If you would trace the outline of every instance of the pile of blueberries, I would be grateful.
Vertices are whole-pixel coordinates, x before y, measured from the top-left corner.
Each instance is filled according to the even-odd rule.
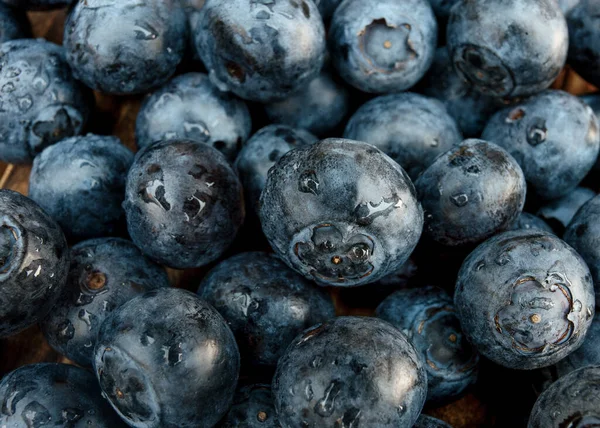
[[[0,0],[0,161],[32,165],[28,196],[0,189],[0,337],[7,338],[38,323],[49,344],[74,364],[37,363],[7,373],[0,383],[0,427],[247,427],[350,428],[449,427],[424,413],[454,401],[476,388],[496,389],[501,377],[535,379],[536,399],[516,425],[534,428],[600,427],[600,320],[594,313],[600,294],[600,198],[595,192],[600,174],[600,94],[581,97],[549,88],[567,64],[592,85],[600,86],[600,0]],[[136,154],[112,135],[88,134],[98,92],[115,96],[145,94],[135,126]],[[32,38],[26,11],[68,7],[63,46]],[[174,289],[165,269],[204,269],[208,272],[199,283],[185,280]],[[374,316],[339,316],[347,306],[377,307]],[[500,403],[508,414],[519,390]]]

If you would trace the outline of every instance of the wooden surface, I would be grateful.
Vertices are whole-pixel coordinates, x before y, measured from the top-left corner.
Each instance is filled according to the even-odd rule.
[[[534,391],[511,391],[512,383],[518,381],[524,376],[493,367],[486,371],[482,369],[482,378],[473,391],[457,401],[448,405],[434,409],[426,409],[425,412],[448,422],[457,428],[489,426],[505,426],[502,422],[505,412],[512,412],[508,408],[504,412],[503,405],[519,400],[519,396],[524,393],[528,400]],[[116,135],[129,147],[135,150],[134,135],[135,119],[141,103],[141,97],[111,97],[96,93],[97,107],[87,131],[104,135]],[[52,362],[70,362],[51,349],[36,326],[11,338],[0,341],[0,375],[25,364],[45,361]],[[44,37],[53,42],[61,44],[65,11],[29,13],[34,37]],[[17,166],[0,163],[0,187],[14,190],[27,195],[30,166]],[[332,290],[338,314],[372,315],[373,307],[356,307],[357,299],[352,300],[352,292]],[[552,87],[564,89],[575,94],[593,92],[594,88],[589,85],[567,67]],[[169,270],[170,281],[174,285],[193,290],[208,268],[183,271]],[[249,233],[239,237],[233,248],[244,250],[256,249],[255,242],[248,242]],[[253,232],[260,226],[251,222],[245,226],[246,231]],[[489,386],[495,384],[498,390],[495,394]],[[507,395],[502,391],[509,391]]]

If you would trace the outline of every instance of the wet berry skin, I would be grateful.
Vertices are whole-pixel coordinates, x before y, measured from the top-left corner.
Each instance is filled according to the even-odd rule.
[[[26,10],[30,10],[43,11],[53,9],[62,8],[67,6],[74,2],[74,0],[1,0],[5,3],[12,6]]]
[[[230,91],[244,99],[260,102],[269,102],[283,99],[300,89],[319,73],[324,62],[325,46],[324,25],[317,8],[312,0],[272,1],[236,0],[207,0],[200,11],[193,29],[196,49],[213,80],[221,89]]]
[[[417,419],[425,401],[427,390],[427,377],[422,358],[403,334],[388,323],[377,318],[359,317],[338,317],[328,322],[314,326],[301,334],[292,342],[279,362],[272,386],[277,411],[282,427],[317,426],[333,426],[341,420],[344,426],[359,426],[389,428],[411,428]]]
[[[600,425],[600,390],[598,386],[600,382],[600,366],[592,365],[577,370],[561,378],[548,387],[538,398],[532,410],[528,424],[528,428],[594,427]]]
[[[29,181],[29,196],[60,224],[68,239],[76,241],[89,238],[120,234],[124,227],[124,213],[121,205],[124,198],[126,177],[134,157],[133,153],[115,137],[88,135],[69,138],[47,148],[35,158]]]
[[[240,359],[238,349],[231,331],[224,320],[214,308],[191,292],[173,288],[161,288],[146,293],[129,301],[113,312],[104,322],[100,328],[94,354],[94,368],[102,390],[113,407],[129,425],[146,428],[181,428],[212,427],[224,416],[231,405],[238,379]]]
[[[482,138],[500,145],[514,157],[522,168],[528,183],[528,190],[545,199],[555,199],[565,195],[575,188],[595,164],[600,146],[600,134],[598,121],[591,108],[578,98],[563,91],[548,90],[536,95],[517,105],[509,107],[498,112],[491,118],[483,132]]]
[[[598,10],[600,10],[600,0],[580,0],[580,2],[572,9],[567,18],[570,40],[568,60],[569,64],[587,81],[596,86],[600,86],[600,16],[598,16]]]
[[[18,193],[8,190],[0,190],[0,312],[0,337],[6,337],[17,333],[36,323],[48,314],[65,286],[69,267],[69,252],[65,238],[58,224],[53,220],[32,200]]]
[[[367,142],[374,145],[394,159],[409,175],[413,180],[432,163],[437,156],[449,150],[463,140],[462,136],[455,121],[450,115],[442,103],[435,99],[412,93],[402,93],[378,97],[362,105],[349,120],[344,131],[344,138]]]
[[[220,428],[281,428],[274,406],[274,401],[270,385],[259,384],[255,384],[240,388],[236,393],[234,399],[233,404],[224,420],[221,423]]]
[[[0,149],[0,160],[11,163],[30,163],[35,156],[45,148],[65,138],[80,134],[87,121],[91,106],[91,95],[87,89],[73,78],[71,71],[65,59],[65,52],[62,47],[40,39],[23,39],[10,41],[0,45],[0,61],[3,65],[0,75]]]
[[[231,162],[249,136],[251,131],[251,118],[246,104],[232,95],[221,91],[212,84],[206,74],[198,73],[189,73],[177,77],[147,97],[142,106],[136,120],[136,143],[139,149],[145,147],[156,141],[171,139],[189,139],[211,145],[224,154]]]
[[[425,170],[415,183],[425,214],[424,234],[433,240],[447,246],[457,246],[481,242],[492,235],[509,227],[517,218],[523,209],[526,193],[526,185],[523,173],[515,159],[499,146],[482,140],[471,139],[465,141],[437,158],[429,168]]]
[[[489,96],[510,97],[534,94],[549,87],[556,78],[565,64],[569,41],[568,29],[563,13],[555,0],[481,0],[477,1],[461,0],[451,10],[447,30],[447,44],[454,67],[462,78],[472,83],[477,90]]]
[[[136,0],[77,0],[71,9],[65,23],[64,44],[67,54],[67,59],[73,70],[75,77],[94,90],[116,95],[134,94],[146,92],[166,82],[173,74],[185,51],[188,32],[188,22],[182,6],[178,0],[149,0],[142,3]]]
[[[268,125],[255,133],[244,145],[236,160],[235,165],[243,184],[245,193],[250,206],[257,212],[261,193],[265,185],[269,169],[284,155],[292,149],[306,146],[317,141],[316,137],[304,130],[281,125]]]
[[[441,420],[422,414],[421,414],[417,420],[413,428],[452,428],[450,425]]]
[[[556,363],[580,346],[591,323],[595,308],[593,283],[590,272],[583,259],[566,243],[550,233],[536,230],[521,230],[502,233],[488,240],[475,249],[465,260],[458,275],[454,300],[461,326],[467,338],[481,354],[498,364],[512,369],[529,370],[548,366]]]
[[[462,333],[452,300],[442,289],[430,286],[420,288],[400,290],[390,295],[377,307],[376,314],[379,318],[389,322],[405,334],[418,351],[422,354],[426,364],[428,387],[428,403],[442,403],[451,401],[463,394],[466,389],[476,382],[479,356]]]
[[[263,230],[272,247],[285,263],[302,274],[320,284],[347,287],[374,282],[386,275],[399,269],[414,249],[420,237],[423,223],[423,213],[412,182],[404,170],[388,156],[372,145],[345,139],[327,139],[310,146],[290,151],[271,168],[260,201],[260,217]]]
[[[165,270],[142,255],[139,249],[130,241],[119,238],[100,238],[82,242],[71,248],[71,264],[67,284],[53,309],[40,324],[45,337],[54,349],[79,365],[87,367],[92,365],[93,352],[97,334],[101,324],[108,315],[127,301],[150,290],[170,286]]]
[[[147,256],[164,265],[179,269],[203,266],[218,258],[228,247],[235,237],[244,219],[244,204],[241,185],[237,176],[223,155],[212,146],[188,140],[170,140],[156,143],[141,150],[137,155],[128,175],[124,207],[127,219],[128,231],[133,241]]]
[[[23,366],[5,375],[0,384],[0,402],[4,403],[0,419],[1,427],[35,427],[56,426],[74,428],[125,428],[126,426],[104,400],[93,374],[86,370],[73,365],[49,363],[40,363]]]
[[[228,323],[236,337],[243,363],[249,366],[275,367],[279,359],[287,347],[297,335],[308,327],[335,317],[333,302],[327,293],[292,270],[272,254],[256,252],[239,254],[222,262],[209,272],[199,286],[198,294],[217,309]]]
[[[0,3],[0,44],[10,40],[25,38],[29,36],[31,31],[29,21],[24,13],[6,5],[4,3]]]
[[[403,91],[415,85],[431,65],[434,56],[437,39],[437,24],[429,2],[422,0],[413,0],[400,2],[393,0],[349,0],[342,3],[335,11],[328,35],[328,44],[333,64],[342,78],[351,85],[365,92],[374,93],[386,93]]]

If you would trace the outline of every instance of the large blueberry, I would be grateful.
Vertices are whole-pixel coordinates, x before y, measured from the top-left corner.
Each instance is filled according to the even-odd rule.
[[[285,98],[300,89],[319,73],[324,62],[325,45],[324,26],[317,8],[312,0],[230,0],[225,2],[220,0],[208,0],[200,11],[197,23],[193,29],[197,50],[206,67],[219,87],[229,90],[242,98],[254,101],[267,102]]]
[[[596,193],[590,189],[582,187],[577,187],[564,196],[560,198],[549,201],[538,210],[537,215],[548,223],[558,232],[562,234],[577,212],[585,203],[596,196]]]
[[[570,41],[568,59],[569,64],[585,79],[596,86],[600,86],[600,16],[598,12],[600,9],[600,0],[580,0],[579,4],[572,9],[568,16],[568,25]]]
[[[272,254],[252,252],[239,254],[218,264],[203,280],[198,289],[198,294],[217,309],[228,323],[236,337],[243,362],[249,365],[274,367],[286,348],[299,333],[311,326],[334,317],[335,313],[332,300],[327,293],[290,269],[280,260]]]
[[[228,93],[222,92],[211,83],[207,75],[200,73],[189,73],[177,77],[151,95],[145,100],[137,117],[136,126],[136,142],[139,149],[145,147],[156,141],[172,139],[189,139],[211,145],[220,151],[230,160],[234,159],[242,144],[249,137],[252,125],[249,111],[245,103]]]
[[[444,245],[453,246],[479,242],[508,227],[515,221],[523,209],[526,193],[526,185],[523,173],[515,159],[499,146],[485,141],[472,139],[464,142],[440,156],[423,173],[415,183],[425,214],[425,234],[435,241]]]
[[[121,205],[124,198],[127,173],[133,161],[134,154],[115,137],[88,135],[69,138],[47,148],[34,159],[29,182],[29,196],[36,202],[62,227],[68,239],[78,240],[115,234],[122,232],[124,221],[124,213]]]
[[[316,137],[301,129],[296,129],[283,125],[269,125],[256,132],[248,142],[244,145],[237,158],[235,163],[245,190],[247,198],[251,206],[258,212],[259,199],[266,182],[269,169],[284,155],[294,148],[306,146],[316,141]]]
[[[34,202],[21,194],[7,190],[0,190],[0,337],[5,337],[16,333],[34,324],[47,315],[58,298],[66,283],[69,266],[69,252],[65,238],[59,226]]]
[[[514,157],[522,168],[530,190],[545,199],[554,199],[565,195],[577,186],[594,165],[600,146],[600,135],[598,121],[591,108],[578,98],[563,91],[545,91],[515,106],[509,107],[498,112],[491,118],[482,134],[482,138],[500,145]]]
[[[553,229],[543,220],[535,215],[524,212],[522,212],[510,228],[510,230],[521,230],[519,229],[531,230],[535,229],[553,233]]]
[[[40,363],[23,366],[5,376],[0,384],[0,401],[2,405],[0,416],[0,426],[14,428],[34,428],[51,426],[69,428],[120,428],[126,426],[102,397],[100,389],[92,373],[76,366],[64,364]]]
[[[550,86],[564,66],[567,55],[569,36],[565,18],[556,0],[459,0],[451,10],[447,31],[447,41],[451,59],[460,76],[471,83],[479,91],[487,95],[504,97],[534,94]]]
[[[600,426],[600,366],[594,365],[579,369],[561,378],[554,383],[540,395],[533,408],[528,423],[528,428],[588,428]]]
[[[62,47],[40,39],[11,40],[0,45],[0,131],[0,160],[13,163],[28,163],[45,148],[65,138],[79,134],[84,127],[90,114],[91,96],[87,89],[73,78]]]
[[[350,105],[350,94],[346,87],[335,79],[329,71],[324,70],[304,87],[297,92],[283,100],[267,104],[265,108],[266,113],[271,122],[284,124],[290,126],[305,129],[319,136],[330,133],[340,125],[347,115]]]
[[[75,0],[1,0],[8,5],[27,10],[39,10],[43,11],[52,9],[61,8],[65,7],[71,4]]]
[[[412,93],[403,93],[378,97],[366,103],[359,108],[350,119],[344,132],[344,137],[349,139],[367,142],[374,145],[400,164],[413,180],[434,161],[437,156],[449,150],[454,146],[460,143],[463,139],[456,123],[441,102],[435,99]]]
[[[282,427],[310,427],[359,426],[385,428],[408,428],[413,426],[424,404],[427,392],[427,377],[422,358],[413,346],[401,332],[386,322],[376,318],[356,317],[340,317],[308,329],[295,339],[279,362],[272,386],[277,411]]]
[[[422,414],[417,420],[413,428],[453,428],[448,424],[441,420]]]
[[[188,140],[173,140],[156,143],[139,151],[127,177],[126,197],[123,206],[126,213],[128,230],[133,241],[149,257],[165,265],[179,269],[202,266],[218,258],[229,247],[244,219],[244,203],[240,181],[224,156],[211,146]]]
[[[78,364],[84,366],[91,366],[96,336],[101,324],[108,315],[127,301],[152,289],[170,286],[165,270],[148,260],[132,242],[118,238],[101,238],[82,242],[71,249],[71,263],[67,285],[50,313],[41,323],[43,333],[53,348]]]
[[[563,376],[573,371],[586,366],[593,365],[600,365],[600,316],[596,313],[589,328],[582,345],[576,350],[563,359],[558,362],[556,366],[558,375]]]
[[[269,385],[257,384],[240,388],[236,393],[234,399],[233,404],[227,415],[219,427],[222,428],[279,428],[281,427],[276,414],[273,396]]]
[[[499,364],[509,368],[526,370],[549,366],[559,361],[580,346],[591,323],[595,308],[593,282],[588,268],[582,258],[567,244],[552,234],[537,230],[518,230],[499,234],[480,245],[465,259],[458,276],[454,299],[461,326],[466,336],[484,356]]]
[[[327,139],[310,146],[290,151],[270,170],[260,201],[260,215],[263,231],[275,251],[292,268],[323,285],[354,286],[373,282],[400,268],[414,249],[421,235],[423,223],[423,212],[410,178],[398,164],[374,146],[365,143],[342,139]]]
[[[136,0],[77,0],[70,12],[65,23],[64,43],[67,53],[67,59],[73,70],[75,77],[93,89],[112,94],[126,94],[143,93],[166,82],[175,70],[182,58],[187,44],[188,22],[183,8],[178,0],[147,0],[143,2]]]
[[[231,405],[238,378],[240,359],[234,336],[224,320],[212,306],[188,291],[172,288],[161,288],[132,299],[114,311],[104,322],[100,328],[94,353],[94,368],[102,390],[113,407],[129,425],[141,428],[183,428],[212,427],[223,417]]]
[[[376,93],[398,92],[412,87],[425,73],[430,66],[434,56],[437,39],[437,24],[429,2],[424,0],[409,0],[399,2],[395,0],[346,0],[335,10],[328,36],[328,40],[332,61],[339,74],[351,85],[365,92]]]
[[[0,44],[10,40],[25,38],[29,36],[31,30],[30,25],[25,14],[21,11],[19,11],[12,7],[8,6],[3,3],[0,3]]]
[[[390,295],[377,307],[376,315],[402,331],[421,354],[426,362],[428,386],[427,401],[435,403],[446,402],[458,397],[477,380],[478,354],[462,334],[451,297],[440,288],[429,286],[419,288],[400,290]]]

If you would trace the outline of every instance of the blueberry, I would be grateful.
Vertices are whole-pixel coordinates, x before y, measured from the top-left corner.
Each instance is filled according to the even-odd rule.
[[[385,428],[412,427],[424,404],[427,392],[427,376],[422,359],[413,346],[400,331],[378,318],[348,317],[338,317],[328,322],[314,326],[297,337],[280,360],[272,385],[276,409],[283,427],[310,427],[359,426]]]
[[[29,36],[31,31],[29,23],[26,16],[23,12],[2,3],[0,3],[0,44],[10,40],[25,38]]]
[[[233,404],[226,417],[219,428],[280,428],[281,426],[278,420],[275,409],[273,396],[269,385],[260,384],[256,384],[240,388],[236,393]]]
[[[509,227],[517,218],[524,206],[526,191],[526,185],[522,170],[513,157],[497,145],[481,140],[466,140],[458,146],[441,155],[423,173],[415,183],[425,214],[425,234],[436,242],[449,246],[454,246],[481,242],[492,235]]]
[[[211,146],[188,140],[171,140],[156,143],[138,152],[127,178],[126,197],[123,205],[126,214],[128,230],[133,241],[149,257],[167,266],[179,269],[203,266],[220,257],[234,239],[244,219],[244,205],[241,185],[237,176],[223,155]]]
[[[344,132],[344,138],[367,142],[374,145],[387,154],[404,168],[413,180],[433,162],[437,156],[449,150],[463,140],[462,136],[454,120],[440,101],[417,94],[403,93],[377,97],[361,106],[350,119]]]
[[[229,90],[242,98],[254,101],[266,102],[280,100],[287,97],[307,84],[318,74],[323,64],[325,49],[324,26],[317,8],[312,0],[230,0],[226,2],[219,0],[207,0],[202,9],[193,30],[197,50],[206,67],[219,87]]]
[[[600,0],[581,0],[571,11],[568,16],[568,25],[570,41],[568,59],[569,64],[586,80],[595,85],[600,87],[600,15],[597,14],[600,7]]]
[[[124,199],[126,176],[135,156],[116,137],[89,135],[69,138],[47,148],[35,158],[29,181],[29,192],[31,199],[38,203],[63,229],[68,239],[79,240],[115,234],[121,231],[124,220],[124,213],[121,204]]]
[[[598,94],[590,94],[592,95],[587,95],[580,97],[583,101],[587,103],[592,109],[597,117],[598,119],[600,116],[600,95]]]
[[[487,95],[504,97],[534,94],[550,86],[564,66],[567,54],[569,36],[565,18],[556,0],[476,0],[459,0],[451,10],[447,31],[447,39],[448,47],[455,69],[462,78],[472,83],[477,90]]]
[[[341,4],[342,0],[315,0],[315,4],[316,4],[323,19],[323,20],[328,21],[333,15],[337,7]]]
[[[558,375],[563,376],[573,371],[586,366],[593,365],[600,365],[600,317],[597,313],[594,317],[586,335],[582,345],[580,347],[565,358],[559,361],[556,366]]]
[[[320,75],[311,80],[306,86],[284,100],[271,103],[265,106],[266,114],[271,122],[284,124],[293,127],[302,128],[320,136],[334,132],[343,121],[348,113],[350,101],[350,94],[344,85],[336,81],[329,71],[322,71]]]
[[[62,8],[68,6],[76,0],[0,0],[7,4],[21,9],[30,10],[43,11],[53,9]]]
[[[480,353],[496,363],[509,368],[525,370],[540,368],[554,364],[579,347],[583,341],[594,314],[594,293],[591,275],[583,259],[567,244],[552,234],[536,230],[520,230],[502,233],[481,244],[465,259],[458,276],[454,299],[461,326],[468,340],[477,348]]]
[[[448,424],[441,420],[422,414],[417,420],[413,428],[453,428]]]
[[[3,404],[0,420],[0,425],[4,427],[36,427],[57,426],[73,428],[93,427],[100,428],[118,428],[126,427],[101,396],[101,392],[92,373],[72,365],[47,363],[40,363],[23,366],[5,376],[0,384],[0,400]]]
[[[562,91],[545,91],[516,106],[509,107],[498,112],[490,119],[482,135],[483,139],[496,143],[511,153],[523,169],[530,191],[545,199],[555,199],[565,195],[575,188],[591,169],[597,157],[600,146],[599,124],[592,110],[578,98]]]
[[[244,145],[237,158],[235,165],[238,171],[250,204],[258,212],[259,199],[266,182],[269,169],[285,154],[294,148],[306,146],[316,141],[316,137],[304,130],[291,128],[284,125],[269,125],[256,132],[248,142]]]
[[[395,0],[349,0],[344,2],[335,10],[328,36],[328,41],[333,64],[341,76],[351,85],[365,92],[376,93],[398,92],[412,87],[425,73],[430,66],[433,58],[437,41],[437,24],[428,0],[410,0],[399,2]]]
[[[66,283],[69,265],[69,252],[65,238],[60,228],[38,205],[28,198],[16,192],[0,189],[0,337],[10,336],[34,324],[47,315],[58,298]]]
[[[422,231],[423,213],[410,178],[400,166],[375,147],[365,143],[342,139],[327,139],[310,146],[290,151],[271,168],[260,201],[260,217],[264,233],[277,254],[291,267],[322,285],[353,286],[374,282],[401,267],[416,246]]]
[[[528,428],[560,428],[565,427],[582,428],[600,426],[600,366],[595,365],[579,369],[560,379],[554,383],[540,395],[533,408],[528,423]]]
[[[114,311],[102,324],[98,334],[93,363],[102,391],[113,407],[129,425],[142,428],[173,428],[212,427],[223,417],[231,405],[238,377],[240,358],[233,334],[221,316],[207,303],[188,291],[172,288],[160,288],[133,299]]]
[[[177,77],[155,92],[145,100],[137,117],[136,126],[136,141],[138,148],[143,148],[158,140],[177,139],[190,139],[213,146],[224,154],[230,161],[234,159],[242,144],[249,137],[252,125],[249,111],[245,103],[227,93],[222,92],[210,83],[208,76],[200,73],[189,73]]]
[[[477,376],[478,354],[463,336],[452,300],[442,289],[430,286],[401,290],[390,295],[377,307],[376,315],[402,331],[421,354],[426,362],[428,386],[427,402],[434,403],[448,402],[460,396],[471,385],[475,383]]]
[[[542,219],[532,214],[522,212],[517,218],[509,230],[541,230],[547,232],[553,233],[553,229]]]
[[[276,257],[268,253],[253,252],[239,254],[218,264],[203,280],[198,289],[198,294],[217,309],[228,323],[236,337],[242,358],[246,364],[274,368],[286,348],[299,333],[311,326],[334,317],[335,311],[330,296],[323,290],[318,288],[290,269]]]
[[[186,16],[179,0],[149,0],[142,2],[135,0],[77,0],[70,12],[65,23],[64,43],[67,53],[67,59],[73,70],[75,77],[83,82],[92,89],[111,94],[133,94],[145,92],[166,82],[173,73],[183,56],[186,46],[188,27]]]
[[[595,192],[587,188],[581,187],[577,187],[563,197],[548,202],[538,210],[537,215],[551,225],[558,232],[562,234],[577,212],[586,202],[596,196]]]
[[[127,301],[152,289],[170,286],[164,269],[145,258],[132,242],[118,238],[101,238],[82,242],[71,249],[71,263],[67,285],[50,313],[40,324],[45,337],[53,348],[78,364],[91,367],[96,336],[101,324],[108,315]]]
[[[65,138],[79,134],[84,127],[90,114],[91,96],[87,89],[73,78],[65,57],[64,48],[41,39],[26,39],[6,42],[0,45],[0,62],[3,66],[0,70],[0,160],[12,163],[28,163],[45,148]]]
[[[581,0],[558,0],[558,3],[560,8],[563,12],[566,17],[570,13],[573,8],[579,4]]]

